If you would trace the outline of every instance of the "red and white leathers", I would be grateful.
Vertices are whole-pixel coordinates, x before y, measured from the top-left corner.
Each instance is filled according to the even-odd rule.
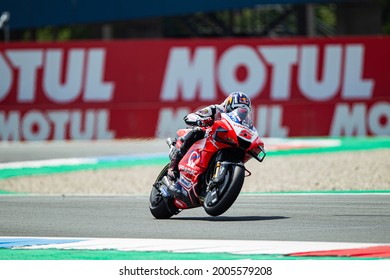
[[[179,149],[175,146],[176,142],[169,139],[169,142],[172,143],[169,155],[171,162],[168,171],[168,177],[173,183],[178,176],[178,165],[180,161],[192,145],[197,141],[205,137],[205,131],[200,127],[206,127],[212,125],[215,120],[219,120],[221,117],[221,113],[229,112],[238,107],[247,107],[250,111],[251,107],[251,102],[249,97],[244,93],[238,91],[232,93],[225,99],[223,103],[208,106],[196,112],[191,113],[184,117],[184,120],[187,125],[195,127],[191,131],[187,133],[182,140],[182,144]],[[174,190],[176,186],[172,186]]]
[[[171,148],[169,155],[171,160],[170,165],[168,171],[168,177],[173,183],[178,176],[178,165],[180,161],[192,145],[197,141],[203,138],[206,132],[200,127],[204,127],[212,125],[214,121],[219,119],[221,117],[221,113],[226,111],[223,103],[221,104],[211,105],[204,108],[193,113],[191,113],[184,117],[184,120],[187,125],[195,127],[191,131],[186,134],[181,140],[182,144],[179,149],[173,142]]]
[[[237,91],[231,93],[224,101],[222,104],[216,105],[211,105],[200,110],[194,113],[188,115],[183,119],[188,125],[195,126],[208,126],[212,124],[212,122],[220,118],[222,112],[230,112],[237,108],[241,107],[245,107],[251,110],[251,103],[250,99],[246,94],[242,92]]]
[[[193,113],[191,113],[184,117],[184,119],[185,123],[191,126],[208,126],[212,124],[213,122],[221,117],[221,113],[226,112],[225,108],[222,102],[222,104],[211,105],[204,108]]]

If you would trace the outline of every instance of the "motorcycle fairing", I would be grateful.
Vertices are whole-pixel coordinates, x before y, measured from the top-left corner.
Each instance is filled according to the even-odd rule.
[[[205,171],[207,167],[208,162],[206,163],[202,162],[204,159],[204,154],[207,152],[204,150],[206,139],[204,138],[194,143],[192,146],[184,156],[179,163],[178,167],[180,172],[185,178],[191,180],[192,184],[188,184],[187,186],[183,186],[187,189],[189,189],[192,187],[193,182],[196,182],[197,177]]]
[[[202,200],[200,196],[202,186],[198,184],[201,175],[207,170],[211,159],[217,150],[226,148],[239,147],[240,139],[248,143],[248,147],[253,145],[254,147],[262,143],[258,137],[256,129],[253,126],[250,118],[247,118],[247,115],[241,115],[234,112],[228,114],[223,113],[219,122],[214,123],[213,126],[206,129],[204,138],[195,142],[180,161],[178,165],[180,176],[177,182],[182,188],[182,193],[177,198],[176,206],[182,209],[196,207],[202,204]],[[180,138],[186,135],[191,129],[180,129],[178,132],[179,139],[177,145],[181,146]],[[242,161],[246,162],[254,155],[244,154]],[[220,134],[223,138],[215,139]],[[218,135],[214,135],[210,132],[217,133]],[[234,131],[234,133],[229,133],[229,131]],[[232,163],[226,163],[229,165]],[[215,199],[213,197],[211,201]]]

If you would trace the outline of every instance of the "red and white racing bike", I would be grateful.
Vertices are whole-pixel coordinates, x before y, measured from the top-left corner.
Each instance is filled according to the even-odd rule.
[[[169,163],[165,166],[158,176],[151,190],[149,207],[153,216],[158,219],[167,219],[183,210],[203,206],[206,212],[212,216],[217,216],[222,214],[230,208],[238,196],[244,183],[244,177],[251,174],[243,165],[253,157],[261,163],[266,155],[264,145],[253,125],[251,111],[245,108],[238,108],[229,113],[221,113],[221,120],[216,120],[211,126],[204,128],[206,137],[194,143],[178,164],[180,175],[175,183],[180,184],[181,191],[172,192],[167,180],[162,180],[167,174]],[[188,133],[190,129],[181,129],[177,132],[179,141],[175,144],[179,148],[182,144],[179,138]]]

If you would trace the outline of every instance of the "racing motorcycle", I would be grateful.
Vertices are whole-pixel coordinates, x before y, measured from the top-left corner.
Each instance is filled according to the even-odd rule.
[[[230,208],[237,198],[243,185],[245,177],[252,174],[246,169],[244,164],[252,158],[262,162],[265,156],[264,144],[253,125],[251,111],[245,108],[238,108],[229,113],[222,113],[221,118],[208,127],[202,127],[205,132],[205,137],[195,142],[180,161],[178,166],[179,175],[175,184],[179,184],[181,191],[172,191],[172,182],[166,179],[169,163],[161,171],[154,183],[150,195],[149,208],[153,216],[158,219],[167,219],[179,213],[183,210],[202,206],[208,215],[215,216],[221,215]],[[177,134],[176,148],[180,148],[182,144],[180,139],[191,129],[178,129]],[[171,142],[167,141],[170,147]]]

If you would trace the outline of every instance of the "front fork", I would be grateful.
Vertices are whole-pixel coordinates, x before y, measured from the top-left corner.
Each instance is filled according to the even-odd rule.
[[[218,161],[216,164],[214,172],[212,177],[208,185],[206,190],[208,191],[215,187],[216,186],[220,186],[227,178],[226,179],[226,174],[229,168],[229,166],[239,166],[244,167],[244,164],[240,162],[239,163],[235,162],[225,161]]]
[[[208,206],[215,205],[220,199],[225,191],[225,188],[229,185],[229,181],[231,180],[230,176],[227,178],[227,171],[231,168],[231,175],[233,174],[233,170],[236,166],[240,166],[244,167],[244,164],[240,162],[218,161],[216,164],[214,172],[212,177],[206,189],[206,195],[204,201]]]
[[[223,162],[218,161],[216,164],[214,171],[214,172],[208,185],[207,186],[206,190],[207,192],[211,190],[220,184],[224,178],[224,177],[226,173],[226,169],[224,164],[222,164]]]

